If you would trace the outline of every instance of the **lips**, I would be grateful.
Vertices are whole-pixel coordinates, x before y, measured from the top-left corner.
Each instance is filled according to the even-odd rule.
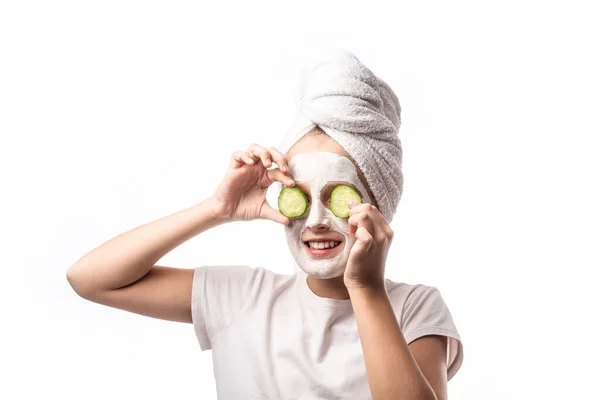
[[[339,235],[338,235],[334,237],[316,237],[312,238],[304,236],[302,239],[303,242],[326,242],[328,241],[339,242],[343,240],[343,236]]]
[[[310,258],[329,258],[334,256],[338,254],[343,248],[343,241],[337,240],[327,240],[320,239],[316,240],[310,240],[310,242],[326,242],[334,242],[334,247],[324,248],[323,249],[317,248],[311,248],[308,241],[303,241],[303,246],[304,250]]]
[[[332,240],[324,241],[321,240],[317,241],[306,241],[303,243],[313,249],[323,249],[334,248],[339,245],[341,241]]]

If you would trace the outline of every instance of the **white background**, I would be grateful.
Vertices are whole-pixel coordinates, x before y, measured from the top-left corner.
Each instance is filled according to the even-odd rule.
[[[0,209],[2,237],[0,360],[1,370],[0,399],[215,399],[211,352],[201,352],[191,325],[157,320],[87,302],[76,295],[65,278],[66,270],[87,252],[123,232],[188,207],[210,196],[224,175],[232,152],[256,143],[275,146],[294,115],[292,96],[301,60],[309,51],[331,45],[347,48],[394,88],[402,105],[404,193],[392,226],[396,234],[386,269],[388,279],[437,286],[443,294],[464,342],[464,365],[449,385],[449,399],[573,399],[597,392],[597,283],[600,212],[598,144],[600,91],[597,14],[589,2],[523,1],[459,1],[369,3],[243,3],[218,6],[197,2],[111,1],[3,2],[0,8],[0,111],[2,196]],[[263,220],[220,226],[186,242],[161,259],[161,264],[189,268],[211,264],[247,264],[289,274],[292,262],[281,225]]]

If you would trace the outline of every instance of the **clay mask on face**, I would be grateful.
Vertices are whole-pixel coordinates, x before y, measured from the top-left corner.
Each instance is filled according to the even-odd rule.
[[[360,179],[353,163],[346,157],[331,152],[314,152],[295,155],[289,163],[290,175],[295,181],[303,182],[310,186],[310,205],[305,216],[291,221],[285,228],[288,245],[298,266],[308,274],[321,279],[328,279],[343,275],[351,248],[356,239],[349,232],[348,219],[336,217],[327,206],[328,199],[321,199],[321,191],[330,182],[346,182],[355,186],[363,198],[363,203],[373,203]],[[329,230],[310,233],[310,237],[321,236],[335,232],[339,235],[344,236],[343,249],[335,257],[317,259],[309,256],[302,240],[303,234],[309,228],[314,228],[320,224],[328,226]]]

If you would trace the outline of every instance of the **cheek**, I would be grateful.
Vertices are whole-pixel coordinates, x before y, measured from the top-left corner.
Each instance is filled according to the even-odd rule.
[[[295,220],[292,220],[289,225],[285,225],[284,229],[287,237],[293,240],[297,240],[300,235],[301,235],[304,223],[304,219],[299,219]]]
[[[338,232],[346,236],[350,235],[349,234],[349,228],[348,219],[336,217],[335,215],[331,214],[331,230],[334,231]]]

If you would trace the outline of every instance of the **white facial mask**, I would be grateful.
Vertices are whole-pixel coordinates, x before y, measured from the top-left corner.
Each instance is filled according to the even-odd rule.
[[[310,185],[311,195],[311,202],[306,216],[291,221],[285,228],[286,238],[292,254],[298,266],[308,274],[321,279],[329,279],[343,275],[345,270],[350,251],[356,240],[354,236],[349,233],[348,219],[336,217],[326,205],[328,199],[320,199],[321,191],[328,182],[333,181],[348,182],[356,187],[363,198],[363,203],[373,203],[360,179],[353,163],[346,157],[331,152],[314,152],[295,155],[289,163],[290,175],[294,180],[304,182]],[[344,248],[337,256],[327,259],[315,259],[310,257],[307,252],[302,240],[303,233],[309,228],[315,228],[320,224],[328,226],[329,230],[314,231],[310,236],[321,236],[331,231],[339,233],[345,237]]]

